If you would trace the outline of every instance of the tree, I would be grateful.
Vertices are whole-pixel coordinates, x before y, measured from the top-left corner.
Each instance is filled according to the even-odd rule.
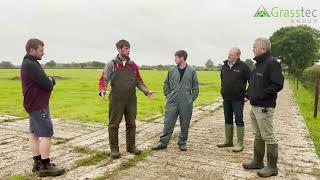
[[[83,69],[88,65],[85,63],[80,63],[81,70],[82,69]]]
[[[97,68],[104,68],[105,67],[105,63],[100,62],[96,61],[92,61],[91,63],[92,67]]]
[[[210,59],[209,58],[205,64],[206,68],[208,69],[212,69],[214,66],[214,64],[212,60]]]
[[[52,60],[49,62],[45,63],[45,67],[48,68],[52,68],[56,67],[56,62]]]
[[[216,70],[221,70],[223,65],[224,64],[219,63],[216,68],[218,69]]]
[[[294,75],[295,78],[300,78],[304,69],[313,65],[317,61],[319,57],[318,53],[320,48],[320,31],[308,26],[304,25],[297,26],[291,26],[282,28],[273,33],[270,39],[272,43],[272,53],[276,58],[281,59],[281,63],[287,64],[289,73]]]
[[[246,59],[245,62],[249,67],[252,71],[254,68],[254,61],[250,59]]]
[[[2,61],[0,64],[0,68],[6,68],[4,69],[14,68],[14,65],[10,62],[6,61]]]

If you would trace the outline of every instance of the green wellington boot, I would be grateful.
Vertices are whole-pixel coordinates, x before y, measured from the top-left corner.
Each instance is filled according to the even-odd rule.
[[[216,146],[220,148],[227,147],[232,147],[233,145],[233,124],[225,124],[225,141],[223,144],[219,144]]]
[[[277,176],[278,174],[277,162],[278,160],[278,144],[268,144],[267,147],[267,166],[257,172],[258,176],[263,177]]]
[[[255,139],[254,142],[254,157],[252,161],[247,163],[243,163],[243,168],[248,169],[260,169],[264,167],[263,158],[264,158],[265,150],[265,141],[261,139]]]
[[[237,127],[237,143],[235,147],[233,148],[233,152],[241,152],[244,148],[243,144],[244,136],[244,127]]]

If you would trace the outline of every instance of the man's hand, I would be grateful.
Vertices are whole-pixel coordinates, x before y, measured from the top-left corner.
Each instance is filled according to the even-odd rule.
[[[246,97],[244,97],[244,102],[248,102],[246,101],[250,100]]]
[[[48,78],[52,81],[53,85],[53,87],[56,83],[55,79],[53,77],[49,76]]]
[[[102,99],[106,100],[106,95],[110,93],[107,91],[102,91],[98,94],[102,97]]]
[[[147,95],[150,99],[154,99],[155,98],[154,93],[156,93],[152,91],[148,91],[147,94]]]

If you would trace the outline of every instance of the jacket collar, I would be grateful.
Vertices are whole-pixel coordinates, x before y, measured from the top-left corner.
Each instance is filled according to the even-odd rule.
[[[40,59],[36,57],[29,54],[27,54],[23,57],[26,58],[27,58],[34,61],[40,60]]]
[[[260,63],[264,61],[269,57],[271,56],[271,52],[269,51],[265,53],[260,55],[253,58],[257,63]]]
[[[239,63],[240,59],[241,58],[238,58],[233,65],[233,66]],[[226,65],[228,65],[228,60],[225,60],[224,63]]]
[[[186,62],[186,65],[184,69],[187,69],[188,65]],[[179,65],[177,65],[176,66],[179,70]]]
[[[122,65],[122,60],[120,58],[119,53],[115,58],[114,60],[118,63],[121,63]],[[127,64],[132,62],[132,61],[128,56],[127,60],[126,64],[127,62]]]

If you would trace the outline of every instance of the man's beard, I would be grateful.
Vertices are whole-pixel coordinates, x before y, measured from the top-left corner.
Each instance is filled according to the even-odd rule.
[[[129,59],[129,53],[128,55],[124,54],[121,56],[127,59]]]

